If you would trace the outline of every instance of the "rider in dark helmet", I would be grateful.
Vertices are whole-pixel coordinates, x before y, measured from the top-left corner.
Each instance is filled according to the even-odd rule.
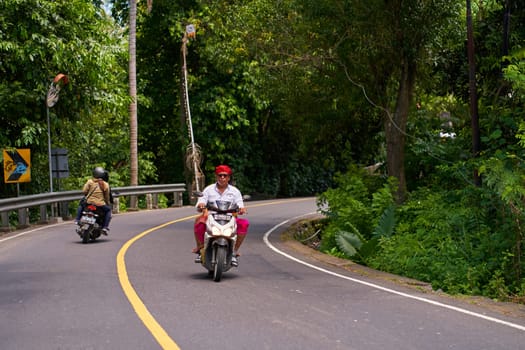
[[[106,175],[106,171],[101,167],[95,167],[93,170],[93,178],[98,179],[103,179]]]
[[[86,198],[85,203],[94,205],[101,208],[104,212],[104,221],[102,231],[103,234],[107,235],[109,231],[109,224],[111,220],[111,215],[112,209],[110,203],[110,191],[109,184],[103,179],[108,176],[107,172],[101,167],[95,167],[93,170],[93,177],[86,182],[82,190]],[[77,224],[82,214],[84,208],[81,204],[77,211],[75,222]]]

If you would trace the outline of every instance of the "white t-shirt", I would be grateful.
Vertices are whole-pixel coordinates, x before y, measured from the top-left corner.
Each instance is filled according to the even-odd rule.
[[[229,184],[222,194],[218,191],[217,184],[213,184],[206,187],[203,191],[203,196],[198,198],[196,205],[197,208],[201,203],[206,205],[209,201],[214,202],[218,200],[230,201],[236,203],[239,208],[243,208],[244,207],[242,195],[240,191],[235,187]]]

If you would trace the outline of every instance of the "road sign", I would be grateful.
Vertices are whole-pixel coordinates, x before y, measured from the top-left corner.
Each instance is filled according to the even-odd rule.
[[[56,148],[52,150],[52,166],[53,178],[59,178],[57,179],[66,178],[69,176],[68,159],[68,149]]]
[[[4,175],[4,179],[5,183],[10,183],[31,182],[31,174],[30,149],[23,149],[7,150],[3,150]]]

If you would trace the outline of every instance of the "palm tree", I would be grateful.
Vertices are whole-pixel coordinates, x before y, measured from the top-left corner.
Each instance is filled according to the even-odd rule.
[[[137,7],[137,0],[130,0],[129,29],[129,87],[131,102],[129,107],[130,117],[130,186],[138,186],[138,149],[137,142],[138,136],[137,101],[136,59],[136,29]],[[137,197],[130,197],[130,208],[137,208]],[[149,13],[152,7],[152,0],[147,0],[147,7]]]
[[[129,107],[130,117],[130,186],[138,186],[138,159],[137,140],[138,136],[137,107],[137,92],[136,69],[136,27],[137,5],[137,0],[130,0],[129,27],[129,87],[131,102]],[[132,208],[137,208],[137,197],[131,197],[129,207]]]

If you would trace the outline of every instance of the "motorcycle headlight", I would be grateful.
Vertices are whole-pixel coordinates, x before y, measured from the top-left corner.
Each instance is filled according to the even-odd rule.
[[[213,236],[221,235],[221,232],[219,228],[217,227],[213,227],[212,230],[212,232],[211,232]]]
[[[212,230],[211,235],[214,236],[222,236],[231,237],[233,233],[233,232],[232,228],[226,228],[223,230],[217,227],[213,227]]]

